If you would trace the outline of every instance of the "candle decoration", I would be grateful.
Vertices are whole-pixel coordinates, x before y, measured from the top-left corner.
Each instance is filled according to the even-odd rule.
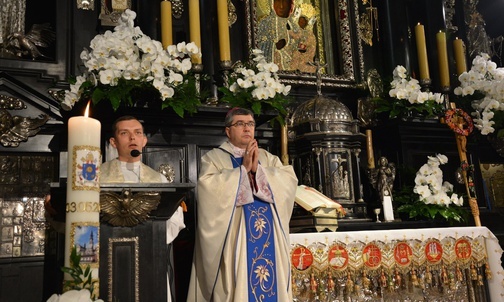
[[[465,47],[464,43],[462,39],[456,38],[453,42],[453,46],[456,65],[457,74],[459,77],[462,73],[467,71],[467,67],[465,51]]]
[[[165,0],[161,1],[161,35],[162,37],[161,41],[164,49],[166,49],[168,46],[173,44],[172,19],[172,5],[171,1],[170,1]]]
[[[415,27],[415,34],[417,49],[418,62],[420,74],[420,81],[430,79],[430,75],[429,70],[427,52],[426,47],[426,43],[424,26],[419,23]]]
[[[190,42],[193,42],[201,50],[201,40],[200,17],[200,11],[199,0],[190,0],[188,5],[189,9],[189,22]],[[201,64],[202,62],[201,56],[194,55],[192,58],[192,62],[195,64]]]
[[[231,61],[230,46],[229,28],[228,13],[228,0],[217,0],[218,22],[219,42],[220,56],[220,60],[224,62],[227,61]],[[226,67],[226,65],[222,67]]]
[[[280,134],[281,136],[281,159],[283,164],[285,165],[289,165],[288,145],[288,126],[286,125],[282,125]]]
[[[65,267],[69,267],[72,247],[75,246],[81,257],[81,266],[89,265],[93,271],[93,279],[98,279],[99,253],[99,222],[100,204],[99,169],[101,161],[100,137],[101,125],[98,120],[88,117],[89,107],[89,102],[84,116],[73,117],[68,120],[68,161],[66,205],[65,246],[65,257],[64,261]],[[65,275],[67,281],[71,276]]]
[[[372,130],[368,129],[366,131],[366,142],[367,148],[368,164],[368,168],[370,169],[374,169],[375,167],[374,152],[373,148],[372,135]]]
[[[445,32],[441,31],[436,34],[437,47],[439,72],[440,80],[440,84],[443,91],[449,90],[450,84],[450,80],[448,60],[446,40],[446,36]]]

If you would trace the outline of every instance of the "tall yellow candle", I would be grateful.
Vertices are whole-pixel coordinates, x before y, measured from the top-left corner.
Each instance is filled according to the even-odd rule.
[[[164,50],[168,46],[173,44],[172,19],[172,5],[170,1],[164,0],[165,1],[161,1],[161,40]]]
[[[99,221],[100,201],[99,170],[101,159],[100,139],[101,125],[99,121],[88,117],[89,103],[85,116],[73,117],[68,120],[68,146],[66,212],[65,235],[65,256],[64,263],[65,267],[70,267],[70,256],[72,248],[76,247],[78,252],[81,256],[81,265],[91,265],[93,279],[98,279],[99,255]],[[71,280],[70,276],[65,273],[65,280]]]
[[[415,26],[415,35],[417,47],[418,64],[419,64],[420,79],[430,79],[430,78],[427,53],[426,46],[425,33],[424,26],[419,23]]]
[[[189,0],[188,4],[189,10],[189,21],[190,41],[195,43],[198,48],[201,49],[201,43],[200,20],[200,11],[199,0]],[[196,64],[201,64],[202,62],[201,56],[192,56],[192,62]]]
[[[287,125],[282,125],[280,135],[281,133],[281,158],[283,165],[289,165],[288,145],[288,129]]]
[[[449,70],[447,50],[446,40],[446,36],[445,32],[441,31],[436,34],[437,47],[438,57],[438,65],[439,69],[440,83],[441,87],[450,87],[450,81]]]
[[[374,152],[373,147],[372,134],[372,130],[368,129],[366,131],[366,142],[367,148],[368,164],[368,168],[370,169],[374,169],[375,167]]]
[[[227,0],[217,0],[218,22],[219,39],[220,57],[220,61],[231,61],[230,46],[229,28],[228,13],[228,4]]]
[[[457,75],[463,74],[462,73],[467,71],[467,66],[465,52],[465,47],[462,39],[456,38],[453,42],[454,56],[455,56]]]

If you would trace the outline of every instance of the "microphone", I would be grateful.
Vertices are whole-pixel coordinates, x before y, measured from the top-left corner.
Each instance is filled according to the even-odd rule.
[[[133,150],[131,150],[130,155],[133,157],[137,157],[141,155],[143,153],[135,149]]]
[[[139,151],[139,150],[134,149],[130,151],[130,155],[133,157],[137,157],[141,155],[142,154],[154,153],[161,152],[166,152],[168,151],[164,149],[160,150],[156,150],[144,152]],[[180,155],[180,173],[181,181],[184,180],[185,180],[185,168],[184,159],[183,155],[181,151],[179,151]]]
[[[163,149],[159,150],[155,150],[143,152],[142,152],[138,150],[134,149],[130,151],[130,156],[135,157],[137,157],[141,155],[142,154],[158,153],[161,152],[169,152],[170,150]],[[181,158],[182,160],[182,156],[181,154]]]
[[[134,149],[130,151],[130,156],[135,157],[137,157],[143,154],[157,153],[162,152],[173,152],[174,150],[161,149],[148,151],[143,152],[135,149]],[[178,150],[179,155],[181,160],[185,159],[184,158],[182,152],[183,151]]]

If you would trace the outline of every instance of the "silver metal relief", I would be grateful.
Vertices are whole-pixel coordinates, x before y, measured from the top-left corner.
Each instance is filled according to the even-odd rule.
[[[159,172],[165,176],[168,181],[168,183],[173,183],[175,179],[176,174],[174,168],[168,164],[161,164],[158,168],[158,172]]]
[[[45,237],[45,231],[47,227],[45,219],[44,199],[41,197],[20,197],[22,198],[4,199],[0,199],[1,210],[0,229],[0,257],[16,257],[39,256],[44,255]]]

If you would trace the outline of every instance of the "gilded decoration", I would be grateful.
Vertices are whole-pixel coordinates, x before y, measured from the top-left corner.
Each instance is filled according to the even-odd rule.
[[[249,49],[260,48],[265,54],[266,58],[279,66],[280,70],[279,75],[286,84],[302,84],[315,85],[317,68],[313,63],[317,58],[323,67],[321,71],[323,75],[324,85],[340,87],[355,87],[357,81],[363,78],[362,73],[364,69],[362,46],[355,32],[359,25],[358,8],[358,0],[340,0],[332,2],[321,0],[245,0],[246,8],[248,40]]]
[[[83,269],[88,265],[92,268],[99,268],[99,246],[100,230],[100,226],[99,222],[74,222],[71,224],[70,235],[70,242],[71,246],[75,246],[77,252],[81,257],[80,264]]]
[[[113,293],[114,291],[113,285],[114,283],[113,277],[114,257],[114,247],[126,244],[132,245],[134,253],[134,284],[135,298],[134,302],[140,302],[139,287],[139,237],[133,237],[129,238],[125,237],[122,238],[110,238],[108,244],[108,301],[114,301]]]
[[[437,297],[459,297],[459,301],[478,301],[473,299],[482,289],[483,281],[492,278],[484,238],[480,235],[475,237],[463,236],[457,239],[452,237],[437,238],[390,240],[385,241],[373,240],[366,242],[357,240],[344,242],[339,241],[295,243],[291,248],[291,268],[293,279],[293,293],[295,298],[301,301],[346,301],[351,299],[364,300],[370,299],[374,301],[378,298],[397,301],[433,299]]]
[[[149,217],[149,213],[157,208],[161,200],[161,196],[159,192],[140,192],[133,194],[130,189],[123,189],[121,195],[111,192],[100,192],[100,200],[102,220],[114,226],[121,226],[132,227],[144,222]]]
[[[72,152],[73,160],[72,173],[71,177],[72,181],[72,190],[77,191],[100,191],[99,182],[99,169],[101,161],[101,151],[99,147],[87,145],[80,146],[74,146]]]

